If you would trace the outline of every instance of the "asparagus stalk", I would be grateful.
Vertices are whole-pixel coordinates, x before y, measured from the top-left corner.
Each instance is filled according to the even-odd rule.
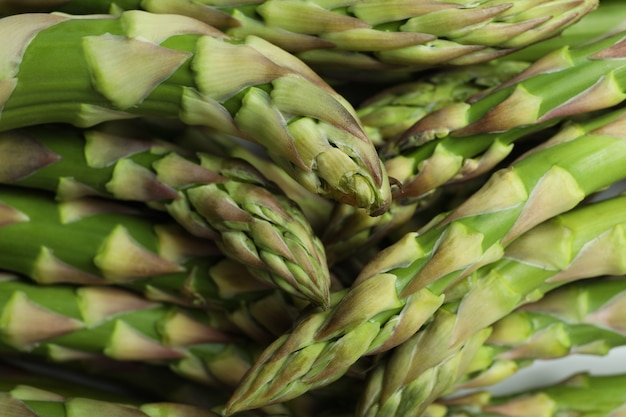
[[[607,277],[586,281],[569,283],[561,288],[551,290],[541,299],[522,306],[492,325],[493,331],[466,374],[452,390],[484,387],[497,383],[538,359],[552,359],[574,354],[605,355],[614,347],[626,345],[624,316],[620,311],[626,299],[626,280],[622,277],[616,278]]]
[[[574,415],[582,417],[610,417],[622,415],[626,407],[626,391],[624,387],[626,376],[622,374],[606,375],[595,375],[588,373],[579,373],[551,386],[544,386],[522,392],[497,397],[487,392],[478,392],[454,399],[440,402],[444,407],[444,411],[440,416],[451,417],[506,417],[522,415],[531,415],[539,417],[553,417],[567,415]]]
[[[365,102],[358,108],[357,112],[368,134],[377,146],[384,149],[384,144],[400,134],[418,120],[448,103],[460,102],[479,92],[491,87],[495,87],[519,73],[530,64],[523,62],[503,62],[499,63],[479,64],[438,72],[409,83],[404,83],[382,91]],[[322,238],[330,258],[328,263],[333,264],[354,255],[365,248],[373,245],[407,223],[418,212],[448,196],[431,195],[427,199],[424,195],[417,199],[397,199],[391,203],[386,213],[376,217],[369,216],[366,211],[346,205],[337,204]],[[390,161],[388,173],[395,179],[402,181],[404,173],[397,171],[398,165]],[[482,163],[491,162],[489,158],[485,158]]]
[[[219,313],[188,309],[174,305],[152,302],[130,291],[115,287],[58,285],[42,286],[17,279],[15,275],[3,274],[0,283],[0,350],[6,354],[23,352],[57,362],[97,360],[107,358],[122,361],[144,362],[168,367],[181,376],[228,392],[236,385],[257,354],[259,346],[232,332],[232,328]]]
[[[295,328],[268,347],[242,382],[228,404],[227,414],[274,402],[279,402],[338,378],[362,356],[385,351],[406,341],[427,321],[443,302],[445,290],[454,283],[467,277],[480,267],[494,262],[502,257],[504,248],[522,234],[542,222],[574,208],[587,196],[626,177],[626,167],[621,159],[626,157],[623,129],[626,113],[622,110],[580,125],[573,125],[565,129],[546,145],[531,152],[508,167],[494,173],[488,182],[461,205],[422,233],[409,233],[385,249],[365,266],[351,287],[344,293],[335,294],[340,300],[336,306],[326,311],[312,313],[303,318]]]
[[[559,123],[568,117],[609,109],[623,102],[626,94],[624,47],[626,32],[616,34],[576,48],[564,47],[546,55],[517,76],[491,90],[475,95],[464,103],[453,103],[423,117],[396,140],[389,142],[386,150],[381,151],[388,174],[402,183],[393,198],[418,198],[451,181],[469,178],[486,172],[508,155],[515,141]]]
[[[239,292],[267,291],[267,287],[242,275],[237,282],[232,282],[232,277],[222,265],[223,256],[210,241],[191,237],[175,224],[167,221],[156,221],[143,211],[101,200],[83,199],[57,203],[48,194],[23,188],[3,186],[0,190],[2,221],[0,268],[23,274],[41,284],[64,283],[96,285],[110,284],[143,286],[147,293],[185,305],[203,305],[213,303],[217,306],[228,306],[228,293],[233,297],[239,284]],[[241,272],[240,268],[231,272]]]
[[[192,125],[202,125],[258,143],[271,158],[308,189],[325,197],[367,209],[373,214],[382,214],[390,200],[389,183],[375,148],[364,132],[351,105],[307,66],[283,50],[257,37],[235,40],[199,21],[185,16],[152,14],[144,11],[130,10],[117,17],[96,15],[88,18],[56,14],[21,14],[0,19],[0,29],[12,36],[12,48],[6,52],[2,66],[2,106],[1,131],[42,123],[66,123],[87,127],[109,120],[150,116],[181,120]],[[58,59],[58,51],[63,51],[64,59]]]
[[[199,237],[213,239],[225,255],[247,266],[251,274],[266,283],[322,306],[328,305],[329,274],[323,245],[298,207],[275,186],[243,160],[206,154],[186,155],[180,150],[140,133],[141,125],[113,123],[85,130],[62,126],[38,126],[0,133],[0,144],[3,173],[0,177],[0,183],[44,189],[55,192],[58,199],[65,200],[88,195],[104,196],[113,199],[142,202],[166,211],[191,233]]]
[[[406,82],[384,89],[362,102],[357,108],[357,113],[368,135],[377,147],[383,148],[387,142],[395,140],[419,120],[431,113],[451,103],[463,102],[475,95],[486,90],[497,87],[520,73],[530,65],[530,61],[508,61],[495,61],[449,69],[445,69],[417,77],[414,81]]]
[[[438,65],[463,64],[487,61],[556,35],[566,28],[574,24],[598,5],[598,0],[555,0],[544,2],[533,0],[510,2],[488,0],[476,2],[466,0],[453,2],[397,0],[392,2],[380,0],[367,2],[326,0],[311,2],[300,0],[195,1],[191,0],[98,1],[70,0],[61,4],[43,5],[43,10],[55,9],[75,13],[108,13],[138,7],[156,13],[175,13],[200,19],[223,30],[231,36],[241,38],[251,35],[259,36],[295,54],[322,72],[346,77],[352,69],[367,72],[401,69],[422,69]],[[19,12],[19,9],[9,7],[8,12]]]
[[[454,378],[439,375],[449,356],[456,354],[472,335],[490,327],[530,300],[539,298],[552,289],[571,281],[601,276],[606,274],[621,275],[626,274],[626,264],[621,255],[626,249],[626,196],[622,196],[578,208],[553,218],[522,235],[507,247],[502,259],[476,271],[467,279],[451,287],[446,293],[446,303],[427,326],[389,354],[387,359],[373,370],[363,397],[358,416],[420,416],[429,404],[449,391],[451,386],[465,373],[465,368],[457,371]],[[552,339],[548,336],[554,346],[560,343]]]

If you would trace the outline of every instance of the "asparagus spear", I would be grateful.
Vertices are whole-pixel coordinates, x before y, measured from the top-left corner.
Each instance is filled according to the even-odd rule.
[[[63,4],[47,6],[72,13],[106,13],[137,7],[156,13],[173,13],[195,17],[218,27],[233,37],[242,38],[251,35],[259,36],[295,54],[322,72],[345,77],[356,70],[372,73],[392,69],[421,69],[444,64],[466,64],[490,60],[555,35],[577,22],[599,4],[597,0],[555,0],[544,2],[533,0],[510,2],[495,0],[472,2],[467,0],[451,2],[415,0],[373,1],[356,1],[319,0],[314,2],[300,0],[195,1],[191,0],[99,1],[70,0]]]
[[[55,122],[87,127],[109,120],[149,116],[181,120],[192,125],[202,125],[261,144],[271,158],[308,189],[323,196],[367,209],[374,214],[382,214],[390,200],[389,183],[375,148],[364,132],[351,105],[307,66],[283,50],[257,37],[235,40],[195,19],[174,15],[162,15],[132,10],[123,13],[118,17],[97,15],[89,18],[55,14],[21,14],[0,19],[0,29],[11,35],[11,49],[4,54],[1,74],[2,96],[1,131],[36,124]],[[58,59],[58,51],[63,51],[63,59]]]
[[[219,313],[187,309],[169,304],[152,302],[130,291],[115,287],[54,285],[43,286],[17,279],[15,275],[3,274],[0,283],[0,350],[6,354],[23,352],[35,356],[44,357],[54,362],[98,360],[105,357],[120,361],[139,361],[168,367],[181,376],[228,392],[236,384],[254,359],[260,346],[231,331],[232,327]]]
[[[624,48],[626,32],[619,33],[575,48],[564,47],[546,55],[534,63],[519,75],[487,92],[479,93],[463,103],[450,104],[420,119],[399,138],[388,143],[388,148],[381,152],[389,175],[397,179],[403,184],[393,197],[412,199],[425,195],[447,182],[471,177],[486,172],[508,155],[515,141],[532,133],[541,131],[562,121],[567,117],[605,110],[622,103],[626,95]]]
[[[452,284],[467,277],[480,267],[494,262],[502,257],[504,248],[522,234],[542,222],[574,208],[587,196],[610,185],[626,176],[626,165],[620,160],[626,156],[623,129],[626,113],[622,110],[580,125],[573,125],[565,129],[546,145],[536,149],[510,166],[494,173],[488,182],[461,205],[421,233],[409,233],[385,249],[366,265],[347,292],[333,295],[341,299],[335,307],[323,312],[314,312],[304,317],[294,329],[269,346],[242,382],[228,404],[226,411],[230,413],[284,400],[338,378],[362,356],[384,351],[405,342],[427,321],[443,302],[443,292]]]
[[[236,294],[237,282],[227,282],[232,278],[227,275],[220,264],[224,258],[210,241],[191,237],[175,224],[158,218],[150,217],[150,213],[103,200],[85,199],[56,203],[49,194],[23,188],[2,186],[0,190],[2,221],[0,268],[25,274],[39,283],[108,284],[132,285],[139,281],[147,291],[172,301],[187,305],[214,303],[226,306],[229,298],[221,298],[220,294]],[[239,280],[240,292],[267,290],[267,286],[249,284],[244,273]]]
[[[479,64],[438,72],[409,83],[404,83],[382,91],[362,104],[357,111],[368,134],[377,146],[384,148],[384,143],[391,141],[419,119],[448,103],[460,102],[473,95],[490,87],[495,87],[517,74],[530,64],[523,62],[504,62],[500,63]],[[420,211],[449,196],[431,195],[427,199],[424,195],[417,199],[398,199],[392,202],[386,212],[382,216],[371,217],[364,210],[341,204],[336,205],[322,238],[330,258],[329,263],[334,264],[381,240],[405,224]],[[388,172],[393,178],[402,182],[404,174],[398,170],[402,165],[390,161]],[[485,158],[482,164],[491,163],[490,158]]]
[[[431,402],[447,393],[464,373],[466,369],[457,370],[452,377],[440,371],[450,356],[456,354],[473,334],[484,330],[530,300],[539,298],[552,289],[571,281],[601,276],[606,274],[621,275],[626,274],[626,264],[621,255],[626,249],[626,195],[581,207],[555,217],[525,233],[507,247],[502,259],[475,271],[471,276],[446,291],[446,303],[427,326],[389,354],[371,373],[358,414],[362,416],[420,416]],[[552,347],[559,343],[553,340]]]
[[[495,61],[449,69],[442,69],[436,72],[417,77],[414,81],[402,83],[385,89],[368,98],[357,107],[357,113],[368,135],[379,148],[384,147],[385,143],[393,140],[401,135],[421,118],[451,103],[463,102],[475,95],[491,88],[497,87],[520,73],[530,65],[530,61]]]
[[[626,407],[626,391],[624,387],[626,376],[622,374],[604,375],[595,375],[588,373],[579,373],[571,376],[565,380],[549,386],[544,386],[504,396],[494,396],[487,392],[480,392],[441,402],[444,407],[444,411],[440,416],[445,417],[500,417],[521,416],[552,417],[570,415],[582,417],[612,417],[622,415]]]
[[[452,390],[483,387],[497,383],[516,372],[520,368],[528,365],[536,359],[551,359],[573,354],[605,355],[614,347],[626,345],[624,317],[621,311],[626,295],[626,280],[621,277],[616,278],[606,277],[588,281],[574,282],[550,291],[540,300],[526,304],[493,324],[493,331],[466,374]]]
[[[276,187],[243,160],[206,154],[190,155],[181,154],[184,150],[175,148],[139,132],[142,126],[128,123],[115,123],[84,130],[63,126],[38,126],[0,133],[0,149],[3,168],[0,183],[44,189],[55,192],[58,199],[65,200],[87,195],[105,196],[113,199],[142,202],[168,212],[191,233],[199,237],[212,239],[228,257],[247,266],[251,274],[266,283],[322,306],[328,305],[329,274],[323,245],[297,206]]]

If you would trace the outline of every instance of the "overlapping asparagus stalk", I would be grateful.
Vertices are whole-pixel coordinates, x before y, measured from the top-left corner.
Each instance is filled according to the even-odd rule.
[[[466,372],[471,372],[472,359],[452,368],[448,365],[474,334],[482,332],[529,300],[539,298],[552,289],[571,281],[602,276],[606,274],[619,275],[626,274],[626,263],[620,254],[626,252],[626,195],[578,208],[551,219],[524,234],[506,248],[502,259],[476,271],[469,277],[446,291],[446,303],[426,326],[395,350],[371,372],[358,414],[362,416],[420,416],[429,404],[448,392]],[[554,347],[559,345],[557,333],[546,335]],[[602,343],[595,333],[597,342]],[[521,331],[516,336],[522,337]]]
[[[626,72],[624,51],[626,32],[622,32],[575,48],[564,47],[542,57],[519,75],[487,92],[478,94],[463,103],[453,103],[423,117],[396,140],[389,143],[387,149],[383,153],[388,174],[403,183],[396,193],[395,198],[418,198],[449,182],[471,177],[487,172],[509,154],[515,141],[560,122],[566,117],[585,114],[600,110],[605,110],[622,103],[626,96]]]
[[[569,415],[583,417],[614,417],[622,415],[626,409],[626,392],[624,388],[626,381],[626,375],[616,373],[612,375],[595,375],[588,373],[579,373],[555,384],[508,395],[495,396],[487,392],[480,392],[441,402],[442,408],[433,409],[429,417],[500,417],[523,416],[552,417]]]
[[[503,256],[504,248],[525,232],[545,221],[577,206],[585,197],[626,177],[624,130],[626,112],[621,110],[580,125],[570,125],[547,143],[522,157],[508,168],[495,172],[487,183],[460,206],[421,233],[409,233],[387,248],[365,266],[349,291],[335,295],[342,298],[336,306],[324,312],[314,312],[303,318],[293,331],[281,337],[267,349],[242,382],[231,399],[227,409],[229,413],[287,399],[338,378],[362,356],[385,351],[406,341],[428,321],[443,302],[443,294],[449,286],[469,276],[480,267],[495,262]]]
[[[229,392],[253,361],[260,346],[233,332],[233,327],[219,313],[188,309],[169,304],[152,302],[130,291],[114,287],[90,286],[42,286],[17,279],[14,275],[3,274],[0,283],[1,326],[0,333],[0,348],[5,354],[25,352],[57,362],[98,360],[104,357],[120,361],[138,361],[167,366],[181,376]]]
[[[607,277],[585,281],[570,283],[561,288],[550,291],[540,300],[522,306],[493,325],[491,334],[469,368],[468,373],[453,389],[475,388],[486,387],[499,382],[538,359],[551,359],[563,357],[570,354],[605,355],[613,348],[626,345],[626,319],[622,313],[626,297],[626,280],[622,277],[613,278]]]
[[[256,340],[267,341],[289,328],[298,313],[297,301],[281,290],[257,280],[243,265],[223,256],[209,240],[194,238],[168,219],[150,218],[148,213],[111,202],[94,199],[83,199],[57,203],[49,195],[25,188],[0,187],[0,200],[4,210],[0,238],[0,268],[23,274],[41,284],[69,283],[83,285],[119,285],[138,291],[150,300],[177,304],[188,307],[222,311],[245,333]]]
[[[243,160],[206,154],[191,155],[141,132],[142,124],[112,123],[85,130],[62,126],[33,127],[15,131],[0,132],[0,146],[3,169],[0,183],[45,189],[55,192],[57,199],[66,200],[84,196],[104,196],[112,199],[141,202],[166,211],[193,235],[214,240],[226,256],[247,266],[252,275],[263,281],[321,306],[328,306],[329,276],[324,247],[297,206],[274,185]]]
[[[540,2],[533,0],[510,2],[488,0],[475,2],[465,0],[452,2],[415,0],[373,1],[364,2],[353,0],[346,1],[326,0],[311,2],[300,0],[254,0],[242,2],[237,1],[147,0],[90,2],[82,0],[71,0],[55,4],[43,4],[41,10],[60,10],[72,13],[106,13],[139,7],[154,13],[173,13],[195,17],[221,29],[233,37],[242,38],[251,35],[259,36],[297,55],[320,71],[332,74],[349,75],[346,69],[367,71],[371,74],[390,69],[421,69],[437,65],[474,63],[492,59],[553,36],[577,22],[598,5],[598,0],[556,0]],[[7,8],[9,12],[19,12],[14,6]],[[37,6],[30,3],[26,7],[32,9]]]
[[[271,158],[308,189],[325,197],[364,208],[373,214],[383,213],[390,201],[389,183],[375,148],[363,130],[352,106],[300,60],[268,42],[253,36],[240,40],[232,40],[212,27],[192,18],[176,15],[165,15],[133,10],[116,17],[99,15],[86,18],[56,14],[21,14],[0,19],[0,32],[11,36],[11,47],[3,53],[0,76],[2,88],[0,130],[53,122],[91,126],[107,120],[150,116],[178,119],[192,125],[202,125],[261,144]],[[58,59],[59,50],[63,52],[63,59]]]

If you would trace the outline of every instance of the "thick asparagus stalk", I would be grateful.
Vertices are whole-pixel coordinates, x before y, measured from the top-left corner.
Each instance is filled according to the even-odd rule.
[[[390,200],[389,183],[375,148],[364,132],[351,105],[302,62],[283,50],[257,37],[234,40],[200,21],[183,16],[154,14],[135,10],[122,13],[119,17],[97,15],[86,18],[55,14],[22,14],[0,19],[0,31],[11,35],[12,47],[4,55],[0,77],[3,88],[0,130],[52,122],[68,123],[80,126],[91,126],[107,120],[148,116],[179,119],[191,125],[204,125],[260,144],[272,158],[308,189],[323,196],[367,209],[374,214],[383,213]],[[58,51],[63,51],[63,59],[58,59]]]
[[[504,396],[494,396],[487,392],[480,392],[442,402],[444,409],[440,417],[500,417],[521,416],[552,417],[570,415],[582,417],[612,417],[622,415],[626,407],[626,392],[624,388],[626,381],[626,375],[621,374],[607,375],[595,375],[587,373],[574,374],[565,380],[553,385],[540,387]]]
[[[453,389],[478,388],[494,384],[511,375],[521,368],[530,364],[536,359],[552,359],[574,354],[606,355],[612,348],[626,345],[624,316],[621,312],[626,298],[626,281],[623,277],[613,278],[606,277],[587,281],[570,283],[561,288],[549,291],[544,297],[537,301],[524,305],[492,325],[493,331],[463,378]]]
[[[243,160],[206,154],[186,155],[181,150],[139,132],[142,126],[128,123],[115,123],[84,130],[63,126],[34,127],[0,133],[0,149],[3,168],[0,183],[44,189],[55,192],[58,199],[64,200],[87,195],[105,196],[113,199],[143,202],[166,211],[191,233],[199,237],[213,239],[228,257],[247,266],[251,274],[263,281],[321,306],[328,306],[329,274],[323,245],[298,207],[275,186]]]
[[[502,259],[480,269],[446,292],[446,305],[435,314],[433,320],[423,329],[389,354],[388,358],[373,370],[364,394],[358,416],[420,416],[431,402],[447,393],[456,382],[465,373],[465,369],[455,372],[455,378],[444,373],[443,378],[439,374],[449,357],[456,354],[473,334],[488,328],[523,304],[540,297],[552,289],[571,281],[611,274],[618,275],[626,274],[626,263],[621,255],[626,249],[626,195],[578,208],[549,220],[524,234],[507,247]]]
[[[60,4],[44,5],[44,10],[58,9],[72,13],[106,13],[137,7],[156,13],[173,13],[195,17],[220,28],[233,37],[242,38],[251,35],[259,36],[297,55],[320,71],[335,75],[349,76],[349,69],[370,72],[397,69],[421,69],[444,64],[464,64],[485,61],[512,52],[541,40],[550,38],[577,22],[599,4],[597,0],[556,0],[541,2],[530,0],[512,2],[490,1],[471,2],[466,0],[453,2],[409,0],[344,1],[328,0],[311,2],[300,0],[197,1],[189,0],[99,1],[71,0]]]
[[[169,304],[152,302],[132,292],[120,288],[85,286],[43,286],[16,279],[15,275],[3,274],[0,283],[0,314],[2,318],[0,332],[0,348],[5,354],[26,352],[30,355],[45,357],[54,362],[98,360],[104,357],[120,361],[138,361],[167,366],[181,376],[229,392],[253,361],[259,346],[232,332],[232,326],[218,313],[187,309]]]
[[[626,168],[622,159],[626,157],[623,127],[625,112],[621,110],[582,125],[573,125],[565,129],[546,145],[531,152],[507,168],[494,173],[488,182],[461,205],[422,233],[408,233],[369,262],[347,292],[336,296],[342,298],[336,306],[324,312],[315,312],[308,315],[289,333],[281,337],[266,350],[235,392],[226,411],[230,413],[289,398],[338,378],[362,356],[384,351],[405,342],[427,321],[443,302],[443,293],[452,284],[469,276],[480,267],[494,262],[502,257],[504,248],[522,234],[542,222],[574,208],[587,196],[610,185],[626,176]],[[602,165],[592,162],[602,160]]]
[[[534,132],[541,131],[562,121],[565,117],[590,113],[594,111],[605,110],[622,103],[626,95],[624,48],[626,31],[574,48],[564,47],[544,56],[519,75],[491,90],[474,96],[465,102],[450,104],[420,119],[397,140],[389,142],[387,149],[382,152],[389,175],[402,183],[394,198],[417,198],[450,181],[471,177],[486,172],[508,155],[514,142]]]

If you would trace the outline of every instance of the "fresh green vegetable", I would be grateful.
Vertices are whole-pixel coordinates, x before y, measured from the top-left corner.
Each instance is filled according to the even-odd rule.
[[[501,417],[520,416],[553,417],[569,415],[584,417],[611,417],[618,416],[624,412],[626,401],[626,391],[624,387],[626,376],[622,374],[606,375],[595,375],[588,373],[579,373],[555,384],[547,386],[541,386],[537,388],[504,396],[494,396],[487,392],[478,392],[448,401],[442,401],[443,409],[439,409],[433,416],[446,417]]]
[[[279,338],[265,351],[240,385],[228,404],[227,413],[232,413],[265,404],[282,401],[341,377],[360,357],[387,350],[406,341],[427,321],[443,302],[443,294],[447,287],[470,276],[472,272],[501,258],[505,247],[525,232],[543,222],[575,207],[586,197],[626,177],[626,146],[622,127],[626,113],[622,110],[580,125],[570,125],[543,147],[536,148],[510,166],[494,173],[484,186],[457,208],[420,233],[409,233],[382,251],[365,266],[348,291],[334,295],[342,299],[328,311],[309,313],[292,331]]]
[[[43,189],[55,192],[58,200],[68,200],[83,196],[102,196],[117,200],[141,202],[166,211],[194,236],[214,240],[226,256],[247,266],[252,275],[263,281],[321,306],[328,306],[329,276],[324,247],[297,206],[274,185],[243,160],[206,154],[195,155],[144,134],[141,125],[130,123],[111,123],[84,130],[67,126],[30,127],[18,131],[0,132],[0,162],[3,166],[0,183]]]
[[[152,13],[166,13],[191,16],[223,30],[230,36],[241,39],[251,35],[261,37],[296,55],[323,73],[354,77],[354,70],[366,71],[372,74],[391,69],[415,70],[441,65],[459,65],[490,60],[556,35],[575,23],[598,6],[598,0],[553,0],[549,1],[523,0],[512,3],[496,0],[471,1],[467,0],[448,1],[376,0],[366,1],[346,0],[257,0],[235,1],[187,0],[127,0],[117,1],[71,0],[52,3],[40,0],[39,10],[59,10],[71,13],[118,13],[126,9],[141,8]],[[10,4],[4,8],[9,12],[20,12],[19,5]],[[36,1],[27,3],[28,10],[38,10]]]
[[[0,19],[0,33],[10,34],[13,46],[2,55],[0,77],[2,89],[0,131],[36,124],[67,123],[86,128],[108,120],[150,116],[180,120],[193,125],[202,125],[260,144],[272,159],[312,192],[366,209],[375,214],[384,212],[390,201],[389,183],[374,146],[364,132],[351,105],[306,65],[283,50],[257,37],[249,37],[244,40],[231,40],[215,29],[197,20],[183,16],[154,14],[134,10],[122,13],[119,17],[105,16],[80,17],[56,14],[21,14]]]
[[[486,92],[475,95],[467,102],[450,104],[420,119],[397,140],[389,142],[386,150],[381,152],[389,175],[402,183],[393,198],[415,200],[442,185],[488,172],[509,155],[515,141],[559,123],[566,117],[586,115],[596,111],[611,109],[626,99],[626,61],[624,57],[625,31],[575,48],[564,47],[548,54],[538,60],[519,75]]]
[[[504,318],[520,306],[568,282],[610,274],[615,275],[626,275],[626,262],[619,256],[610,255],[626,252],[626,197],[622,196],[574,209],[551,219],[525,233],[506,247],[502,259],[475,271],[468,278],[446,289],[446,304],[435,313],[433,319],[413,336],[390,353],[386,361],[381,361],[370,373],[368,384],[362,395],[358,416],[390,416],[421,415],[429,404],[447,393],[467,371],[468,362],[450,367],[451,360],[475,334],[489,330],[491,325]],[[552,346],[560,344],[559,333],[552,333]]]

